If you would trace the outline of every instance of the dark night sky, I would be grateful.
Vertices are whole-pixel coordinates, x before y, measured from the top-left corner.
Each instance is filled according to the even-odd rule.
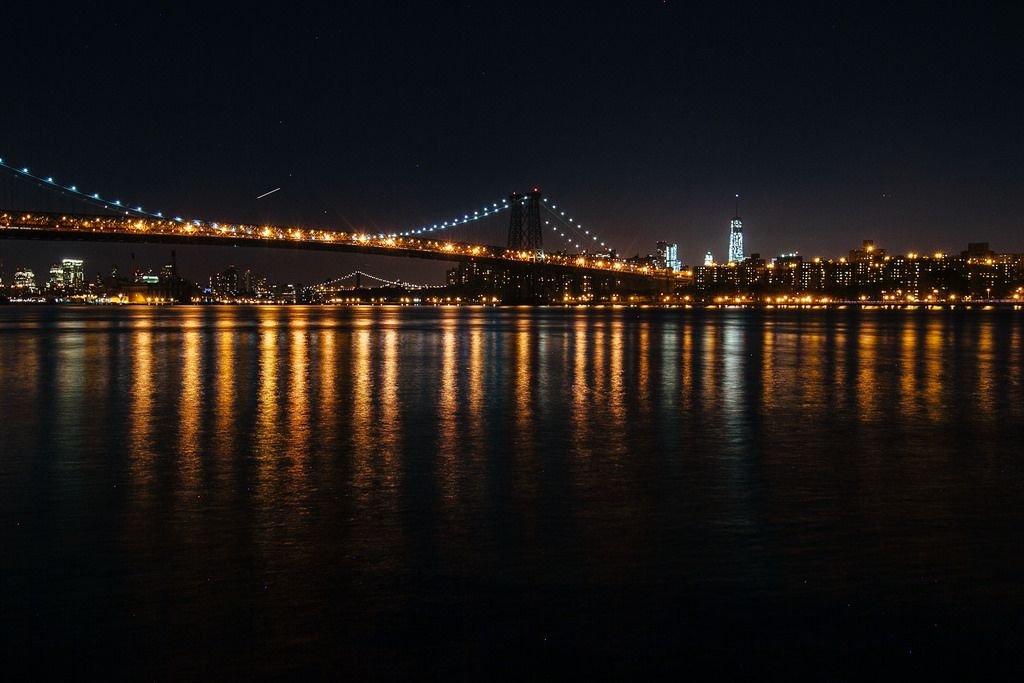
[[[1016,18],[958,3],[937,2],[916,8],[869,8],[861,3],[779,4],[714,3],[714,7],[660,0],[605,6],[593,4],[346,2],[325,13],[276,3],[265,10],[249,5],[233,12],[168,5],[138,6],[131,14],[81,3],[77,9],[5,7],[0,157],[35,171],[169,213],[206,218],[393,229],[437,221],[537,184],[625,253],[650,252],[658,238],[679,242],[684,262],[697,263],[708,248],[724,256],[734,193],[741,193],[748,252],[838,255],[868,237],[893,250],[960,251],[967,241],[989,241],[996,250],[1023,252],[1024,162],[1020,90],[1024,68]],[[360,266],[375,273],[437,279],[445,266],[438,263],[292,252],[178,249],[185,275],[199,279],[230,262],[253,266],[278,279],[318,280]],[[134,251],[159,263],[168,248],[2,242],[0,251],[8,273],[17,261],[41,268],[56,257],[84,254],[90,273]],[[490,242],[502,242],[505,223],[494,224]],[[283,190],[257,202],[256,195],[279,185]]]

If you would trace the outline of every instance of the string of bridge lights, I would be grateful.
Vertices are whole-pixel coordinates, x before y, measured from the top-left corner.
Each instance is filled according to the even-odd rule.
[[[60,183],[51,176],[34,175],[27,167],[15,167],[0,157],[0,166],[19,176],[32,180],[44,186],[50,186],[56,190],[66,192],[79,199],[110,210],[122,211],[127,215],[133,214],[162,220],[166,218],[163,212],[146,211],[141,205],[132,206],[119,200],[106,199],[97,192],[89,193],[78,189],[77,185]],[[430,224],[407,230],[388,233],[377,233],[379,238],[409,237],[446,230],[461,225],[465,225],[494,215],[510,208],[509,200],[504,198],[497,202],[493,202],[478,209],[439,223]],[[550,213],[567,228],[572,228],[582,233],[584,237],[589,237],[603,248],[607,248],[607,244],[566,214],[546,197],[542,200]],[[579,240],[545,220],[545,224],[570,245],[583,250]],[[179,216],[175,216],[171,219],[182,224],[187,221]],[[205,221],[192,219],[186,222],[197,224]],[[522,197],[521,202],[526,203],[526,197]]]
[[[593,242],[597,242],[600,247],[607,249],[607,244],[595,233],[591,233],[590,229],[585,229],[583,225],[570,216],[566,216],[564,210],[559,210],[557,204],[550,202],[546,196],[543,200],[545,207],[551,214],[567,228],[571,228],[576,230],[584,235],[583,242],[586,243],[586,237],[590,237]],[[573,238],[572,234],[567,234],[561,231],[558,227],[552,226],[552,230],[565,239],[569,244],[573,245],[578,249],[582,249],[580,242]],[[545,224],[551,225],[550,221],[545,220]]]
[[[479,210],[464,214],[461,218],[457,216],[449,221],[400,232],[378,234],[379,238],[390,237],[408,237],[426,233],[445,230],[460,225],[464,225],[490,216],[510,208],[509,200],[504,198],[499,202],[495,202]],[[588,236],[603,249],[608,249],[607,244],[596,234],[587,229],[570,216],[566,216],[564,210],[558,210],[557,204],[550,202],[548,197],[544,197],[543,201],[546,209],[565,226],[576,230],[582,234],[584,244]],[[550,220],[544,220],[547,225],[568,244],[579,249],[584,249],[580,240],[552,225]],[[519,200],[524,206],[528,202],[528,197],[524,196]]]
[[[42,176],[33,174],[27,167],[19,168],[9,164],[2,158],[0,158],[0,167],[7,169],[17,175],[37,182],[44,186],[49,186],[57,190],[67,192],[87,202],[113,210],[123,210],[126,214],[133,214],[152,218],[165,219],[164,213],[146,211],[140,206],[133,207],[129,204],[123,203],[119,200],[111,200],[103,198],[99,193],[88,193],[78,189],[77,185],[59,183],[51,176]],[[180,223],[185,221],[180,217],[174,217],[173,220]]]
[[[32,180],[44,186],[49,186],[56,190],[66,192],[78,198],[106,209],[123,211],[127,214],[132,214],[159,219],[166,219],[165,213],[159,211],[155,212],[146,210],[140,205],[132,206],[119,200],[106,199],[98,193],[89,193],[78,189],[77,185],[60,183],[51,176],[36,175],[26,167],[15,167],[0,157],[0,166],[19,176]],[[494,202],[470,213],[464,213],[461,217],[457,215],[449,220],[399,232],[378,233],[378,238],[393,237],[408,237],[443,230],[473,222],[490,216],[509,208],[508,199],[503,199],[499,202]],[[190,222],[195,224],[209,222],[192,219],[188,221],[178,215],[172,218],[178,223]]]
[[[559,230],[557,227],[551,227],[551,229],[554,233],[563,238],[568,245],[577,249],[582,249],[581,245],[577,242],[574,241],[571,235],[567,235]],[[549,220],[545,220],[544,222],[546,226],[551,226],[551,222]]]
[[[456,216],[450,220],[405,231],[389,233],[378,233],[379,238],[391,237],[409,237],[431,232],[440,231],[474,222],[498,213],[510,207],[506,198],[500,201],[492,203],[470,213],[466,213],[460,218]]]
[[[418,288],[422,286],[413,283],[398,281],[392,281],[358,270],[356,270],[346,275],[326,281],[319,286],[325,287],[354,277],[360,275],[385,284],[400,287]]]

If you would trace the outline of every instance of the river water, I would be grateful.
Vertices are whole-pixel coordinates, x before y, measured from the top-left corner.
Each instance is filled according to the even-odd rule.
[[[717,677],[855,679],[868,674],[963,675],[985,668],[1021,672],[1017,657],[1024,642],[1024,465],[1024,315],[1010,311],[796,311],[619,309],[216,307],[112,308],[0,307],[0,589],[3,648],[40,678],[97,671],[146,679],[339,676],[470,678],[570,673],[641,678],[710,671]]]

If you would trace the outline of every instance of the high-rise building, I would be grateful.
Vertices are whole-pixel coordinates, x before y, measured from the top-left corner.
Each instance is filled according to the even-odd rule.
[[[850,262],[867,262],[884,259],[886,255],[886,251],[876,247],[873,240],[862,240],[862,248],[850,250],[848,258]]]
[[[12,293],[16,292],[19,295],[33,295],[38,293],[38,289],[35,277],[34,271],[27,267],[22,266],[15,270],[12,286]]]
[[[714,259],[712,251],[708,250],[706,253],[704,259],[704,266],[710,266],[714,265]]]
[[[61,268],[63,289],[68,293],[81,293],[85,288],[85,282],[83,264],[82,259],[72,259],[66,258],[62,260]]]
[[[237,297],[247,292],[244,291],[244,276],[241,274],[236,266],[232,265],[223,271],[211,277],[210,288],[215,295],[227,298]]]
[[[803,261],[803,259],[799,252],[792,252],[790,253],[784,253],[777,256],[772,259],[773,266],[782,267],[788,267],[799,266]]]
[[[657,244],[657,264],[659,267],[669,269],[673,271],[679,271],[682,266],[678,257],[678,245],[675,243],[670,243],[660,240]]]
[[[47,281],[46,288],[48,291],[55,292],[62,291],[64,286],[63,268],[58,264],[53,264],[49,269],[49,278]]]
[[[736,214],[730,222],[730,233],[728,255],[728,261],[738,263],[744,260],[743,237],[743,230],[742,221],[738,212],[738,202],[739,196],[737,193],[736,198]]]

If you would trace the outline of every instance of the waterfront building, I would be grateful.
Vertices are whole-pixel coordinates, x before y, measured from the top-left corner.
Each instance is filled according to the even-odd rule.
[[[795,264],[797,265],[801,264],[803,260],[799,252],[794,252],[790,253],[784,253],[777,256],[772,259],[772,264],[776,267],[789,267]]]
[[[991,259],[996,256],[995,252],[991,250],[988,242],[973,242],[968,244],[967,250],[962,252],[961,256],[971,262],[983,261]]]
[[[766,267],[767,273],[766,284],[769,291],[776,293],[798,292],[800,288],[799,275],[799,268],[802,263],[802,257],[796,252],[776,256]]]
[[[885,293],[896,298],[914,300],[918,298],[920,293],[924,261],[913,254],[903,256],[885,257],[883,281],[885,285]]]
[[[848,261],[852,263],[866,262],[870,262],[882,259],[886,256],[886,249],[881,249],[876,247],[873,240],[862,240],[862,246],[858,249],[849,250]]]
[[[62,280],[62,288],[65,293],[72,294],[79,294],[85,291],[84,262],[80,259],[64,258],[60,268]]]
[[[23,266],[16,268],[13,278],[11,295],[20,296],[34,295],[38,294],[38,288],[34,271],[30,268]]]
[[[509,277],[507,270],[491,265],[482,264],[475,261],[470,261],[458,264],[446,273],[446,285],[453,287],[464,287],[467,292],[471,291],[475,294],[497,295],[508,283]]]
[[[818,257],[809,262],[800,261],[796,268],[798,273],[797,280],[796,292],[803,292],[816,293],[826,291],[828,280],[826,267],[829,266]]]
[[[252,284],[253,274],[249,271],[241,272],[236,266],[230,265],[223,271],[214,275],[210,279],[210,290],[215,297],[225,300],[232,300],[242,298],[252,298],[254,294]]]
[[[47,291],[54,292],[59,292],[63,290],[64,283],[63,270],[59,264],[52,264],[49,269],[49,275],[46,286]]]
[[[694,268],[694,286],[698,295],[706,295],[716,292],[719,278],[718,277],[720,270],[717,266],[710,264],[711,265],[698,266]]]
[[[738,291],[749,293],[761,293],[765,290],[768,281],[767,274],[768,270],[766,261],[760,257],[760,253],[753,253],[738,264],[737,271],[737,277]]]

